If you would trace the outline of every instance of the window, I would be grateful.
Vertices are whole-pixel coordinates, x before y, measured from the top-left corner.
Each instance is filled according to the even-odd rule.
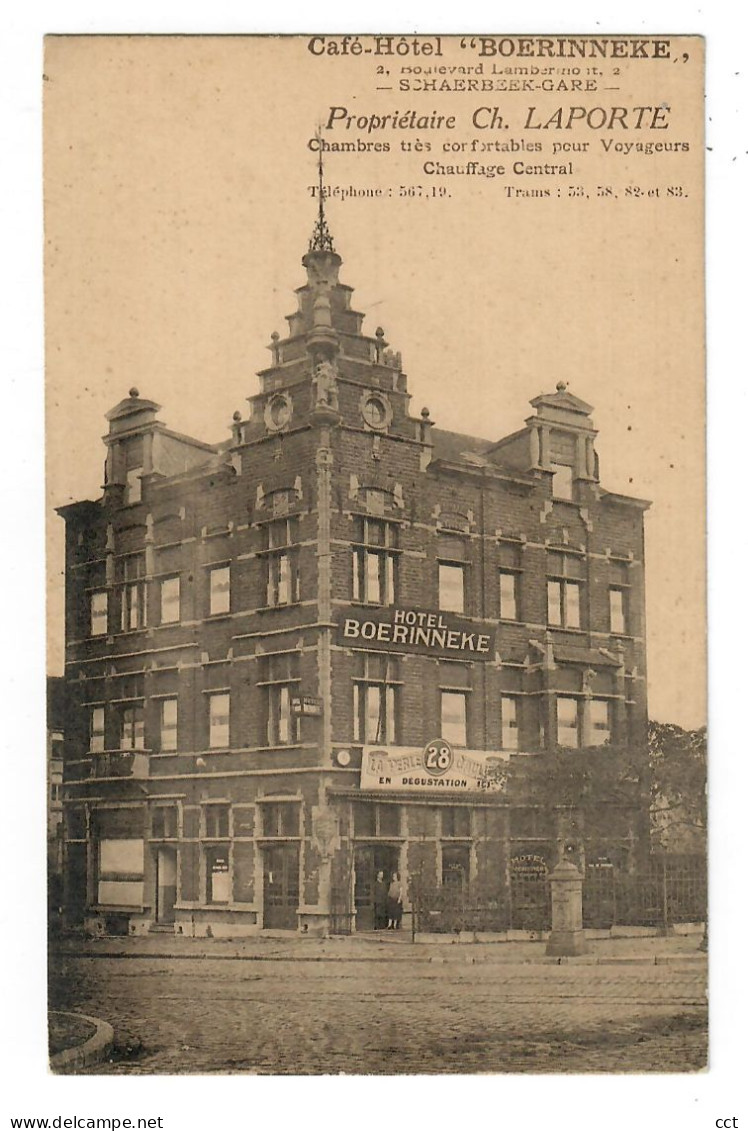
[[[611,704],[608,700],[592,699],[589,703],[589,716],[590,722],[589,745],[594,746],[599,746],[610,742],[611,736]]]
[[[118,561],[118,576],[120,584],[121,618],[121,630],[125,632],[142,628],[145,624],[146,595],[145,572],[145,556],[141,554],[127,556]]]
[[[91,593],[90,602],[90,635],[103,635],[107,633],[108,625],[108,595],[106,590],[99,590]]]
[[[439,609],[463,614],[466,610],[466,586],[465,541],[461,537],[443,534],[439,536],[437,545],[439,600]]]
[[[521,559],[522,549],[520,544],[516,542],[500,542],[498,546],[499,580],[499,618],[506,620],[519,620],[519,593],[521,573]]]
[[[268,606],[274,607],[293,603],[299,600],[299,582],[298,551],[292,548],[295,537],[295,520],[290,519],[269,523],[267,530],[267,592],[266,601]]]
[[[467,807],[441,808],[441,837],[446,838],[470,838],[470,811]]]
[[[229,852],[227,847],[212,846],[205,848],[206,876],[206,902],[224,904],[230,902],[231,890],[231,883],[229,861]]]
[[[359,528],[357,534],[360,544],[353,546],[353,601],[387,606],[395,602],[396,556],[393,552],[397,539],[397,528],[393,523],[365,518],[358,520]]]
[[[578,556],[555,552],[548,552],[548,570],[549,576],[547,584],[548,624],[568,628],[581,628],[581,597],[583,560]]]
[[[296,740],[298,729],[297,717],[291,713],[291,685],[284,684],[269,688],[269,714],[268,741],[269,745],[281,745],[290,744]]]
[[[517,601],[518,576],[514,573],[501,570],[499,574],[499,615],[502,620],[518,620]]]
[[[224,614],[230,612],[230,566],[221,566],[210,569],[209,574],[209,615]]]
[[[143,468],[139,467],[127,471],[126,477],[125,500],[125,505],[132,505],[140,502],[142,498],[142,482],[141,477]]]
[[[173,623],[180,621],[180,578],[177,576],[163,579],[160,586],[160,624]]]
[[[366,398],[362,407],[362,414],[365,421],[371,428],[377,429],[381,429],[385,428],[391,415],[388,404],[382,397],[375,395],[371,395]]]
[[[208,694],[209,706],[209,739],[208,744],[210,748],[227,748],[230,744],[230,696],[228,692]]]
[[[558,499],[569,500],[573,500],[573,470],[571,466],[553,463],[550,465],[553,473],[553,496]]]
[[[441,737],[455,746],[467,747],[467,693],[460,691],[447,691],[441,690]]]
[[[397,740],[397,662],[386,655],[363,654],[358,661],[360,666],[353,688],[354,742],[395,744]]]
[[[152,810],[151,819],[151,839],[176,839],[178,834],[177,813],[177,807],[173,805],[167,806],[158,806]]]
[[[120,719],[120,750],[142,750],[145,746],[144,723],[144,710],[142,704],[130,705],[122,708]]]
[[[505,696],[501,700],[501,728],[502,740],[501,744],[503,750],[519,750],[518,703],[517,698]]]
[[[97,900],[99,904],[120,907],[141,907],[143,902],[144,844],[143,839],[128,838],[124,839],[102,839],[98,846]]]
[[[611,633],[618,634],[623,634],[627,633],[625,591],[622,588],[612,587],[609,590],[610,627]]]
[[[353,806],[354,826],[354,836],[359,837],[372,837],[376,835],[376,806],[372,804],[354,802]]]
[[[299,717],[291,712],[291,699],[299,682],[299,655],[291,653],[279,653],[265,658],[264,678],[259,685],[265,688],[266,699],[267,741],[269,746],[289,745],[297,742],[299,735]]]
[[[439,606],[440,610],[465,613],[465,566],[440,562],[438,568]]]
[[[442,847],[442,885],[456,891],[464,891],[469,881],[470,863],[470,845],[449,844]]]
[[[354,802],[353,812],[354,816],[354,836],[367,838],[374,837],[399,837],[401,833],[401,810],[399,805],[365,803],[361,802]]]
[[[401,808],[397,805],[382,804],[377,806],[376,814],[378,835],[384,837],[396,837],[401,835]]]
[[[262,828],[264,837],[300,837],[300,807],[298,803],[292,802],[262,804]]]
[[[177,714],[178,710],[176,697],[160,701],[160,748],[161,752],[177,751]]]
[[[228,839],[230,835],[230,805],[223,803],[207,804],[204,808],[204,839]]]
[[[84,842],[87,838],[87,831],[88,823],[85,810],[83,806],[67,806],[64,814],[65,830],[65,836],[68,841],[76,840]]]
[[[100,752],[105,750],[105,708],[102,706],[92,708],[90,719],[90,725],[89,748],[91,752]]]
[[[560,746],[579,747],[579,702],[575,698],[557,697],[557,741]]]

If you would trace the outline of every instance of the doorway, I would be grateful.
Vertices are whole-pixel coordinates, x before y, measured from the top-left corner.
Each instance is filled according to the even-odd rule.
[[[356,932],[374,931],[374,886],[377,873],[382,870],[386,885],[389,885],[393,872],[399,871],[399,847],[385,844],[369,844],[356,846],[355,853],[354,901],[356,913]]]
[[[263,905],[263,928],[268,929],[297,929],[297,913],[299,902],[299,844],[278,844],[265,846],[263,853],[264,886]]]
[[[169,847],[158,847],[156,854],[156,920],[158,924],[173,924],[175,920],[174,908],[176,901],[176,890],[177,868],[176,849]]]

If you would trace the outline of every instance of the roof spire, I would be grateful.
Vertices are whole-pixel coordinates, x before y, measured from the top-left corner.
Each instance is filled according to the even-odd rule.
[[[319,143],[318,156],[318,214],[309,245],[309,251],[334,252],[333,239],[327,224],[324,207],[324,185],[323,172],[322,141],[320,127],[316,134]]]

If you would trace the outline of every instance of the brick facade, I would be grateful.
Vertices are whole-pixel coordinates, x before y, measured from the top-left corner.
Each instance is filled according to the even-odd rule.
[[[426,410],[411,417],[406,375],[380,329],[368,337],[338,275],[340,260],[320,225],[303,262],[308,275],[284,339],[273,334],[271,359],[244,419],[235,414],[229,442],[212,446],[172,432],[158,420],[159,407],[134,391],[108,414],[106,480],[101,499],[60,508],[66,523],[66,676],[65,787],[66,903],[68,920],[138,932],[156,925],[183,932],[240,933],[276,927],[312,931],[370,926],[370,887],[375,870],[401,872],[407,905],[414,875],[441,884],[447,874],[486,893],[505,886],[513,857],[542,858],[550,868],[565,851],[634,869],[646,844],[646,689],[643,516],[647,503],[602,489],[589,406],[564,389],[535,398],[525,429],[497,443],[437,429]],[[453,746],[493,755],[506,770],[504,787],[481,794],[360,788],[364,747],[421,748],[450,731]],[[612,797],[606,837],[586,831],[574,806],[556,804],[542,793],[547,759],[570,747],[597,748],[601,761],[622,756],[642,770],[638,785],[623,804]],[[488,659],[442,648],[368,647],[364,638],[341,639],[341,617],[360,623],[381,608],[450,614],[496,642]]]

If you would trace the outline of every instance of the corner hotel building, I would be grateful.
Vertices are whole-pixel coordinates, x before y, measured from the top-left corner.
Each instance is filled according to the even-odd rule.
[[[414,416],[400,355],[389,348],[381,328],[365,334],[321,207],[286,335],[272,334],[271,359],[245,417],[235,412],[228,441],[212,445],[171,431],[136,388],[107,414],[105,485],[101,497],[59,508],[66,525],[65,913],[68,924],[109,931],[236,935],[276,929],[316,933],[372,929],[372,883],[378,869],[401,872],[407,910],[416,875],[436,891],[447,883],[502,899],[517,861],[551,868],[571,844],[582,864],[601,859],[632,871],[648,848],[645,803],[611,807],[605,838],[587,836],[574,809],[540,803],[547,760],[561,750],[610,745],[647,764],[643,517],[647,502],[605,489],[600,481],[591,408],[562,385],[533,399],[525,428],[493,441],[439,429],[425,408]]]

